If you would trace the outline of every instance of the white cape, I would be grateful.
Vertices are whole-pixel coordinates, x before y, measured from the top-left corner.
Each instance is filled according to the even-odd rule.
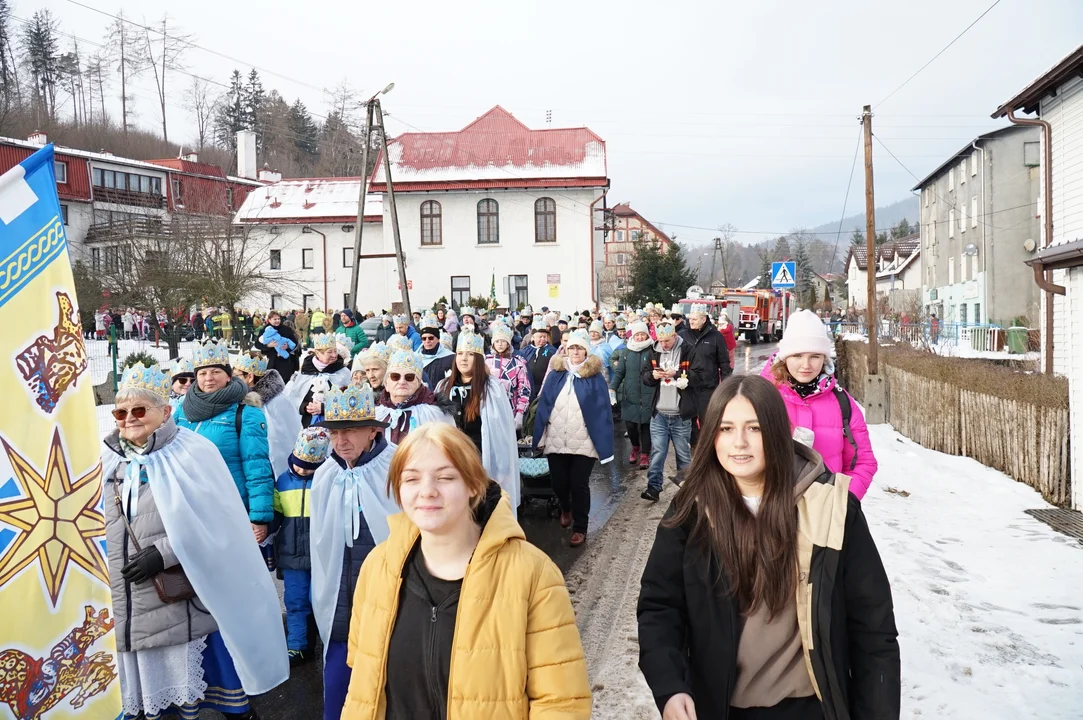
[[[248,516],[225,463],[213,443],[188,429],[179,428],[174,440],[156,452],[138,458],[146,470],[148,481],[164,526],[175,553],[199,599],[215,619],[247,695],[264,694],[289,678],[287,648],[278,595],[252,532]],[[112,477],[123,459],[110,449],[103,452],[104,477]],[[138,477],[137,473],[126,473],[126,477]]]
[[[489,376],[486,391],[486,397],[481,408],[482,432],[482,463],[490,478],[498,483],[509,496],[513,512],[517,515],[521,494],[521,482],[519,468],[519,460],[514,418],[508,394],[498,380]]]
[[[288,470],[288,459],[294,447],[301,429],[301,417],[296,406],[292,406],[284,391],[263,405],[263,409],[267,425],[269,456],[275,479]]]
[[[454,425],[455,421],[453,416],[449,415],[437,406],[426,404],[420,404],[404,409],[394,409],[381,406],[376,406],[376,416],[379,421],[391,423],[384,431],[385,437],[390,444],[392,430],[396,428],[402,417],[406,412],[411,412],[410,418],[412,423],[416,421],[415,428],[430,422],[441,422]]]
[[[388,474],[395,447],[388,444],[382,452],[361,467],[349,470],[342,468],[334,458],[329,458],[314,474],[311,492],[311,587],[313,612],[326,651],[334,618],[342,572],[344,549],[347,544],[351,545],[359,533],[358,520],[360,510],[377,545],[389,536],[388,516],[401,512],[398,503],[386,493]]]
[[[342,388],[350,383],[352,374],[349,367],[345,367],[333,373],[320,373],[313,375],[305,375],[298,372],[293,374],[283,393],[291,404],[295,412],[300,416],[300,405],[314,382],[320,378],[326,378],[332,387]],[[296,435],[291,442],[291,451],[293,443],[296,439]]]

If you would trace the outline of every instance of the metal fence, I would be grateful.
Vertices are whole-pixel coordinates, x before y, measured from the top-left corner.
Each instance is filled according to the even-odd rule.
[[[897,341],[929,347],[948,348],[961,347],[983,352],[999,352],[1006,350],[1007,336],[1006,328],[993,324],[973,324],[949,322],[941,322],[933,323],[929,321],[906,323],[886,319],[881,321],[878,334],[879,338],[890,338]],[[866,322],[829,322],[825,324],[835,337],[846,334],[867,335]]]

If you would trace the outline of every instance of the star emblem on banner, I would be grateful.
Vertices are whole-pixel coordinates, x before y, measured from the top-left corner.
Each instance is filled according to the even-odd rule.
[[[55,608],[72,562],[103,583],[108,584],[108,573],[98,540],[104,538],[105,530],[104,516],[98,509],[101,496],[101,464],[97,464],[85,475],[73,482],[58,429],[55,429],[44,473],[40,472],[5,440],[0,439],[24,496],[0,502],[0,521],[17,530],[18,534],[0,559],[0,590],[22,570],[37,561],[52,604]]]

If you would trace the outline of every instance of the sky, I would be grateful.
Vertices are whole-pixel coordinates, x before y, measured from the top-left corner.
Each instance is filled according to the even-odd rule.
[[[545,127],[548,110],[554,127],[588,126],[606,141],[610,182],[609,205],[625,201],[679,239],[695,243],[711,239],[722,224],[734,225],[745,242],[835,220],[864,209],[863,159],[855,161],[862,105],[873,105],[875,184],[878,206],[906,198],[916,181],[979,134],[1006,123],[989,119],[994,109],[1080,44],[1083,4],[1077,0],[1003,0],[912,81],[902,84],[988,8],[994,0],[778,0],[695,2],[482,0],[459,2],[404,0],[388,5],[347,1],[151,0],[13,0],[15,17],[28,18],[36,9],[49,8],[85,49],[103,41],[110,18],[95,10],[153,23],[166,14],[201,47],[185,54],[187,72],[226,84],[233,69],[259,68],[265,89],[276,89],[289,101],[299,97],[315,114],[327,113],[329,90],[345,81],[366,97],[394,81],[395,89],[383,100],[389,132],[457,130],[499,103],[530,127]],[[179,97],[192,78],[181,75],[169,79],[176,91],[169,117],[172,138],[192,140],[195,124]],[[159,125],[153,87],[146,79],[136,89],[137,123],[151,129]]]

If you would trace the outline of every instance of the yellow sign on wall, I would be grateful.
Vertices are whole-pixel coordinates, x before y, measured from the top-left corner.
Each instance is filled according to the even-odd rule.
[[[548,284],[548,296],[551,298],[559,298],[559,284]]]

